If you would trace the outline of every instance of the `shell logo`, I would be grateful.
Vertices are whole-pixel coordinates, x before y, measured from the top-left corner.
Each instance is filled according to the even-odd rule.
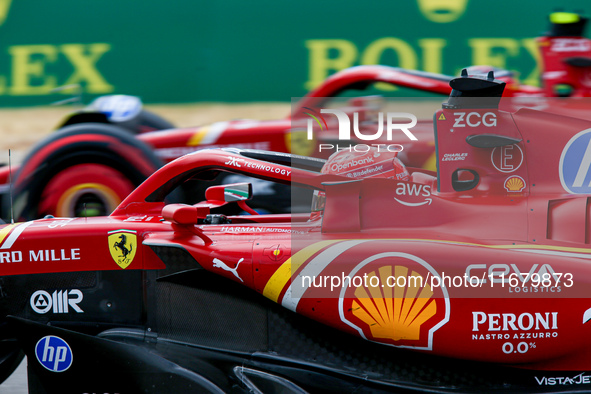
[[[427,262],[415,256],[403,253],[388,252],[378,254],[364,260],[349,273],[350,277],[356,276],[367,277],[362,286],[356,287],[343,287],[339,301],[339,313],[342,321],[357,331],[359,335],[368,340],[392,346],[425,350],[432,350],[433,342],[433,334],[449,320],[450,310],[448,293],[446,287],[431,286],[431,278],[440,276]],[[435,283],[442,284],[437,279]]]
[[[512,176],[508,178],[507,178],[504,184],[505,189],[509,192],[520,192],[525,188],[526,184],[524,180],[519,176]]]
[[[411,278],[419,279],[405,285],[406,289],[396,288],[393,299],[390,287],[378,288],[372,288],[360,287],[356,289],[352,310],[353,315],[363,321],[369,326],[371,334],[374,338],[383,338],[397,341],[405,339],[412,340],[420,340],[420,327],[437,313],[437,303],[432,299],[433,292],[429,284],[424,282],[425,278],[419,275],[416,271],[412,271]],[[378,271],[380,282],[386,282],[388,277],[392,277],[392,266],[383,266]],[[394,266],[395,277],[409,277],[407,267],[401,266]],[[368,277],[376,276],[376,272],[372,271]],[[377,297],[373,298],[369,293],[374,293]]]

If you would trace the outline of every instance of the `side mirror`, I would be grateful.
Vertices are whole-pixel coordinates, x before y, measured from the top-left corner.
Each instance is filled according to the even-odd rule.
[[[251,183],[237,183],[233,184],[229,184],[209,187],[206,191],[205,196],[209,204],[217,201],[226,203],[227,202],[231,202],[246,201],[252,199],[253,196]]]
[[[162,217],[166,220],[179,225],[192,225],[197,224],[199,219],[204,219],[208,215],[210,211],[209,207],[199,207],[183,204],[167,204],[162,211]]]
[[[163,220],[164,219],[171,222],[172,226],[175,231],[180,228],[187,229],[191,231],[203,240],[206,245],[210,245],[213,241],[207,236],[196,225],[199,219],[205,218],[209,213],[209,207],[197,207],[184,204],[169,204],[164,207],[162,211]]]

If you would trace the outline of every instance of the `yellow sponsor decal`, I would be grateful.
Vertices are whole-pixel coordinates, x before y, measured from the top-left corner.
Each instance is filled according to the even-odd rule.
[[[10,71],[8,75],[0,75],[0,95],[22,96],[49,95],[60,85],[69,85],[80,84],[85,93],[104,94],[114,91],[114,86],[109,83],[97,68],[97,64],[102,57],[111,50],[111,45],[107,43],[96,43],[86,44],[72,43],[60,45],[43,44],[29,45],[14,45],[7,48],[11,61]],[[49,71],[57,67],[67,67],[72,69],[72,73],[64,79]],[[59,93],[69,94],[68,90],[64,90]],[[1,4],[2,0],[0,0],[0,19],[1,17]]]
[[[301,265],[307,261],[312,256],[322,249],[341,240],[333,240],[331,241],[323,241],[305,247],[283,263],[271,277],[267,283],[263,291],[263,295],[275,302],[277,302],[281,292],[285,286],[290,280],[293,273],[299,269]]]
[[[437,171],[437,158],[435,153],[433,153],[427,160],[423,165],[422,167],[427,170],[433,171]]]
[[[5,22],[6,18],[7,18],[11,3],[11,0],[0,0],[0,25],[1,25]]]
[[[422,282],[425,278],[413,270],[411,274],[406,266],[394,266],[394,276],[392,266],[382,266],[377,272],[373,271],[368,274],[371,283],[371,278],[376,276],[380,279],[375,283],[385,283],[389,277],[406,278],[410,275],[415,281],[408,281],[404,287],[394,287],[394,292],[391,286],[381,287],[377,286],[359,287],[354,291],[355,299],[352,303],[352,314],[366,324],[372,339],[389,339],[394,341],[407,340],[417,341],[421,338],[421,326],[437,313],[437,304],[433,297],[433,291],[429,284]],[[420,282],[424,286],[419,286]]]
[[[208,126],[200,128],[197,132],[191,136],[191,137],[187,143],[187,146],[197,146],[201,144],[201,142],[205,136],[208,132],[209,127]]]
[[[512,176],[508,178],[507,179],[504,184],[505,189],[509,192],[520,192],[524,189],[526,185],[524,179],[518,176]]]
[[[360,45],[352,41],[343,39],[312,39],[304,41],[308,52],[308,79],[304,85],[304,89],[311,90],[320,85],[334,72],[358,65],[386,64],[407,69],[415,69],[435,73],[444,73],[443,64],[444,54],[448,47],[449,39],[428,37],[406,40],[396,37],[378,37],[366,46]],[[484,64],[505,69],[511,67],[510,62],[527,57],[536,66],[523,70],[522,75],[523,84],[538,86],[540,71],[539,65],[541,60],[536,39],[530,38],[516,39],[504,37],[491,37],[489,38],[471,38],[466,41],[467,47],[463,49],[470,54],[471,59],[470,64]],[[396,54],[397,62],[392,64],[387,59],[390,53]]]
[[[419,9],[426,19],[438,23],[447,23],[455,21],[463,15],[467,6],[468,0],[418,0]]]
[[[292,131],[285,134],[285,142],[288,152],[297,155],[306,156],[310,156],[313,152],[316,144],[315,140],[309,140],[307,137],[307,132],[302,130],[303,131]]]
[[[3,228],[0,231],[0,244],[3,242],[7,235],[11,232],[13,228],[17,226],[19,224],[10,224],[8,225],[7,225]]]
[[[123,269],[127,268],[131,263],[136,255],[137,247],[137,238],[136,231],[123,229],[108,232],[108,242],[111,255],[114,261]]]

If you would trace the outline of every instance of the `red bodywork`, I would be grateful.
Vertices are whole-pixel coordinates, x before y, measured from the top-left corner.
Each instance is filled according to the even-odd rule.
[[[150,246],[185,248],[200,267],[248,287],[291,310],[339,330],[379,343],[450,357],[499,363],[526,368],[549,370],[590,370],[591,299],[588,290],[591,281],[591,215],[589,205],[587,153],[578,159],[571,149],[588,150],[591,122],[524,108],[511,113],[495,109],[447,108],[435,113],[439,173],[410,168],[411,180],[371,179],[352,180],[263,161],[235,151],[211,150],[187,155],[161,168],[127,197],[109,218],[47,219],[7,226],[1,231],[2,275],[92,270],[148,270],[165,268]],[[233,216],[229,224],[201,224],[213,204],[207,201],[193,206],[163,203],[163,198],[175,183],[211,170],[230,171],[281,183],[325,191],[326,203],[322,219],[310,220],[309,214]],[[118,263],[109,234],[127,233],[137,238],[137,250],[127,265]],[[496,120],[495,126],[451,127],[461,111]],[[334,278],[367,278],[345,287]]]
[[[142,133],[141,127],[135,137],[165,163],[188,153],[201,149],[230,147],[267,150],[327,158],[337,146],[341,148],[335,115],[325,115],[323,119],[326,129],[316,132],[311,139],[306,132],[313,112],[333,106],[332,99],[353,89],[359,92],[376,83],[445,95],[450,93],[449,76],[375,65],[354,67],[337,73],[293,106],[291,115],[284,119],[267,121],[249,120],[233,120],[204,126]],[[13,167],[15,196],[17,201],[22,194],[27,202],[23,211],[16,212],[18,217],[38,217],[48,214],[62,216],[79,215],[84,201],[81,190],[105,212],[110,212],[139,182],[137,176],[145,177],[156,168],[134,159],[133,149],[113,136],[105,139],[87,128],[65,146],[59,139],[51,138],[40,148],[31,153],[21,168]],[[576,104],[550,104],[543,98],[564,95],[583,97],[591,95],[589,80],[591,52],[591,40],[581,36],[585,18],[576,17],[575,29],[570,28],[571,24],[554,24],[554,32],[539,39],[543,72],[541,88],[522,85],[506,70],[495,70],[495,77],[507,83],[503,96],[519,98],[508,111],[514,111],[520,107],[531,107],[582,118],[589,118],[588,106]],[[395,133],[390,140],[383,135],[375,140],[371,140],[372,144],[398,144],[405,149],[398,157],[407,165],[434,171],[436,166],[431,120],[419,120],[411,130],[418,140],[410,140],[401,133]],[[380,107],[374,95],[349,100],[343,110],[352,120],[355,113],[359,116],[361,133],[372,135],[379,126],[376,113],[390,113],[391,109]],[[74,144],[87,144],[111,154],[110,163],[103,163],[97,155],[85,159],[83,155],[60,166],[51,167],[57,157],[68,157]],[[9,169],[4,167],[0,169],[0,183],[7,185]],[[472,74],[486,73],[492,68],[476,66],[468,70]],[[101,174],[97,182],[81,183],[90,174]],[[124,167],[133,167],[135,180],[119,170]],[[103,164],[103,167],[85,166],[72,170],[72,164],[88,164],[84,160],[91,164]],[[68,123],[68,139],[77,129],[77,125]],[[38,177],[40,163],[48,164],[42,176]],[[355,136],[350,142],[354,144],[366,143]],[[123,159],[114,165],[112,156],[119,156]],[[27,194],[31,196],[40,195],[39,201],[28,199]],[[96,122],[92,116],[85,121]],[[122,129],[113,128],[115,133]]]

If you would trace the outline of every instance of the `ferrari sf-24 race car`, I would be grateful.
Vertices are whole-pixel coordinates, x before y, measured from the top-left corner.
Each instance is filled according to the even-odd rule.
[[[497,108],[504,85],[502,81],[465,77],[452,80],[453,96],[434,115],[438,172],[408,167],[408,179],[354,178],[319,171],[326,161],[280,153],[234,149],[198,151],[163,166],[130,194],[109,217],[51,218],[6,225],[0,229],[1,291],[3,360],[15,362],[21,349],[27,354],[30,392],[380,392],[426,390],[431,392],[502,391],[588,391],[591,387],[591,324],[590,205],[591,121],[525,108],[510,113]],[[295,196],[299,189],[312,189],[324,195],[321,214],[257,214],[247,206],[252,194],[251,183],[210,186],[201,202],[191,205],[165,202],[168,195],[185,182],[211,180],[224,171],[292,186]],[[490,125],[453,126],[461,116],[485,118]],[[492,95],[482,101],[469,96],[480,88]],[[236,204],[244,211],[241,216],[223,213]],[[368,171],[379,156],[366,157]],[[5,374],[10,372],[10,362],[1,364]]]
[[[60,216],[107,215],[142,181],[164,163],[197,149],[232,147],[270,150],[328,158],[333,149],[321,150],[319,146],[334,147],[339,143],[334,117],[326,116],[327,128],[310,140],[306,135],[306,126],[312,109],[328,108],[340,104],[337,100],[354,92],[355,96],[381,92],[371,87],[381,84],[444,95],[450,94],[450,76],[413,71],[383,66],[359,66],[337,73],[292,106],[292,115],[275,121],[235,120],[197,127],[173,129],[170,123],[141,108],[138,98],[117,96],[99,98],[87,108],[74,114],[61,125],[60,131],[43,140],[29,153],[20,169],[14,168],[15,216],[22,219],[35,219],[47,214]],[[495,69],[495,76],[508,84],[503,96],[520,98],[518,105],[528,105],[527,98],[560,96],[587,97],[591,95],[589,73],[591,69],[591,41],[583,36],[586,19],[574,14],[561,12],[552,14],[550,31],[538,40],[542,62],[542,88],[520,85],[510,71]],[[404,137],[390,142],[380,139],[375,143],[399,143],[406,149],[400,156],[407,165],[434,170],[436,163],[431,120],[420,120],[412,130],[419,140],[411,141]],[[349,100],[344,111],[352,117],[357,111],[362,132],[370,132],[376,128],[375,115],[383,104],[373,96]],[[273,212],[286,212],[287,207],[260,196],[252,203],[255,208]],[[0,168],[0,179],[5,195],[8,190],[9,168]],[[468,68],[469,75],[489,72],[490,67]],[[3,198],[3,218],[8,218],[8,198]],[[545,110],[570,111],[558,105],[547,105]],[[588,117],[589,111],[579,111],[576,116]]]

